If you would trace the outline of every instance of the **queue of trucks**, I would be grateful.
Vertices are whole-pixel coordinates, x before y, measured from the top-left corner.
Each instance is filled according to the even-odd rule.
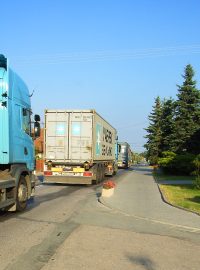
[[[132,165],[132,153],[130,145],[126,142],[118,142],[118,168],[123,168],[127,169],[128,168]]]
[[[88,184],[98,183],[103,181],[105,175],[113,175],[117,173],[118,167],[128,168],[130,165],[130,146],[126,143],[119,143],[116,130],[94,110],[60,110],[46,109],[45,114],[44,141],[44,183]],[[32,110],[31,112],[30,94],[27,87],[21,78],[14,72],[10,69],[7,58],[0,54],[0,209],[14,211],[21,211],[25,209],[29,198],[34,195],[35,185],[35,174],[34,176],[35,162],[34,145],[33,140],[40,135],[40,119],[39,115],[34,115],[34,121],[31,121]]]

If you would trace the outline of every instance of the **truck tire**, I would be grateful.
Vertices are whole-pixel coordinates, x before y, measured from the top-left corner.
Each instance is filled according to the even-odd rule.
[[[101,183],[104,179],[105,172],[104,167],[103,163],[102,165],[101,163],[99,166],[99,183]]]
[[[99,164],[97,167],[96,176],[96,180],[95,184],[98,184],[100,181],[100,177],[101,177],[100,173],[101,173]]]
[[[16,202],[16,210],[21,212],[22,211],[26,208],[28,199],[28,190],[27,183],[24,176],[22,175],[21,174],[19,181],[17,189]]]
[[[92,181],[92,184],[96,185],[97,184],[101,182],[101,169],[99,164],[98,163],[96,170],[96,179]]]
[[[101,166],[101,182],[103,182],[105,177],[105,168],[103,163]]]

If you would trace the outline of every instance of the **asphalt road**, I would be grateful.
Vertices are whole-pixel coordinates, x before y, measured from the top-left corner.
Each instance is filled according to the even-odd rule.
[[[105,206],[98,202],[98,197],[101,191],[100,185],[91,187],[83,186],[41,185],[37,187],[34,201],[30,202],[27,210],[23,213],[0,213],[0,269],[14,270],[61,269],[77,270],[82,269],[137,269],[167,269],[199,269],[200,263],[200,234],[198,230],[188,230],[187,226],[173,227],[171,223],[155,222],[149,218],[145,205],[135,208],[135,215]],[[134,182],[134,189],[135,195],[139,189],[138,197],[134,197],[130,203],[138,203],[139,195],[150,196],[149,192],[154,193],[160,204],[164,204],[157,189],[153,186],[151,192],[148,185],[152,179],[150,174],[138,169],[137,171],[132,170],[126,171],[121,170],[118,175],[112,179],[119,184],[130,181]],[[151,212],[156,211],[156,220],[161,220],[158,205],[152,205]],[[170,206],[167,216],[174,215],[174,209]],[[186,212],[176,209],[180,215],[184,217]]]

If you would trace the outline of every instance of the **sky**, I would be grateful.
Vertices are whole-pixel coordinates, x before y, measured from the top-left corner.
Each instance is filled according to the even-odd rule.
[[[145,135],[144,128],[148,126],[148,116],[151,112],[156,97],[160,95],[161,99],[172,97],[176,100],[177,90],[177,84],[182,84],[185,65],[189,64],[193,66],[198,89],[200,86],[200,0],[66,0],[30,0],[6,1],[0,0],[1,12],[0,18],[1,22],[0,53],[5,55],[9,60],[10,67],[21,76],[29,88],[30,93],[34,92],[31,99],[33,112],[41,115],[43,122],[45,109],[94,109],[113,126],[117,129],[119,141],[125,141],[129,143],[133,151],[139,153],[144,151]]]

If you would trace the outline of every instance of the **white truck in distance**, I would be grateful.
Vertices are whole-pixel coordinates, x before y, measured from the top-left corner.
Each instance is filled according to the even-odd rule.
[[[44,156],[45,160],[44,167],[44,183],[57,183],[80,184],[89,184],[101,182],[104,178],[105,175],[111,175],[116,174],[118,166],[117,165],[116,155],[117,143],[117,131],[94,110],[51,110],[49,109],[45,111],[45,117]]]

